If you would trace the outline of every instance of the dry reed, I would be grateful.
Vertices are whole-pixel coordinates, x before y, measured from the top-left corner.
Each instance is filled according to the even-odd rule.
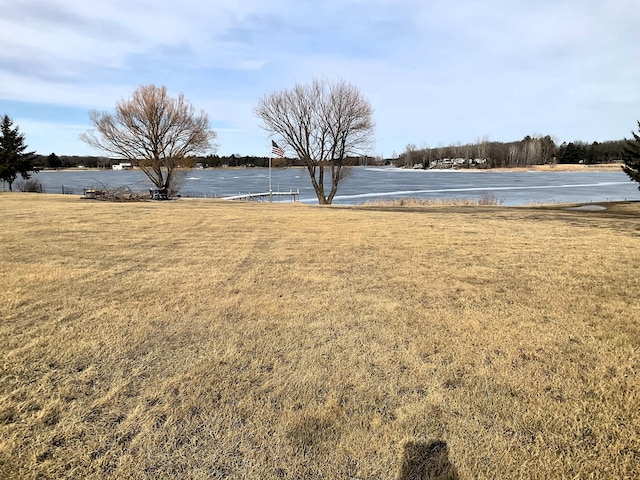
[[[453,198],[449,199],[437,198],[421,198],[413,197],[403,198],[381,199],[372,200],[365,202],[364,206],[385,207],[412,207],[435,206],[481,206],[500,205],[501,201],[496,197],[492,195],[485,195],[478,198]]]

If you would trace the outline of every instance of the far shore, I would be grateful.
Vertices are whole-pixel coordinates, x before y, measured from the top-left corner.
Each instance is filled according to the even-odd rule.
[[[505,167],[481,169],[476,168],[466,169],[458,169],[468,171],[487,172],[491,171],[496,172],[523,171],[546,172],[567,172],[590,171],[620,171],[623,165],[622,163],[609,163],[605,164],[593,164],[589,165],[583,164],[556,164],[534,165],[519,167]],[[68,168],[61,168],[56,170],[44,169],[40,171],[45,172],[51,172],[58,171],[62,172],[71,171],[102,171],[111,169],[80,167],[70,167]],[[237,169],[254,168],[241,166],[239,167],[210,167],[209,170],[232,170]],[[300,166],[294,166],[290,167],[273,167],[274,169],[291,168],[305,168]]]
[[[528,171],[551,172],[555,171],[562,172],[585,171],[620,171],[623,165],[622,163],[609,163],[607,164],[594,164],[590,165],[580,164],[555,164],[533,165],[525,167],[515,167],[497,168],[487,169],[491,171]]]

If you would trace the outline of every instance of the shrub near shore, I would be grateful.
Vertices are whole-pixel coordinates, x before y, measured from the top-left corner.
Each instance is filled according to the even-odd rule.
[[[598,213],[539,208],[439,206],[416,208],[323,208],[301,205],[261,205],[210,201],[128,204],[83,201],[67,196],[1,194],[0,199],[1,328],[3,377],[0,386],[0,478],[407,478],[442,473],[450,478],[636,478],[640,477],[639,349],[638,256],[637,203],[620,204]]]

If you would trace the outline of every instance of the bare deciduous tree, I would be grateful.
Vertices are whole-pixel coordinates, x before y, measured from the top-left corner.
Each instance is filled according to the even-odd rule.
[[[261,98],[254,110],[256,116],[262,120],[262,128],[283,138],[283,143],[305,162],[314,189],[320,204],[331,204],[336,193],[340,180],[344,177],[343,164],[345,158],[366,152],[371,146],[374,132],[373,109],[371,105],[354,86],[344,81],[332,84],[322,80],[314,80],[309,85],[296,85],[290,90],[276,91]],[[329,171],[331,184],[327,195],[325,188],[325,168]]]
[[[477,139],[476,146],[476,158],[482,160],[486,160],[488,156],[489,146],[489,140],[487,135]]]
[[[188,156],[208,153],[215,148],[216,133],[209,127],[208,115],[203,111],[196,113],[194,107],[181,94],[176,98],[168,96],[166,86],[147,85],[137,88],[130,99],[123,99],[116,104],[114,114],[96,111],[90,112],[90,120],[94,128],[81,135],[81,139],[94,148],[133,162],[145,173],[157,189],[171,193],[176,187],[176,169],[181,166],[188,167],[192,163]]]

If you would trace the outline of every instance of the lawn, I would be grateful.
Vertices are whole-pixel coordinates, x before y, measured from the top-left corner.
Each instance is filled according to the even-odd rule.
[[[603,211],[565,210],[561,208],[480,206],[372,207],[324,207],[295,204],[234,203],[214,200],[126,203],[82,200],[75,196],[2,193],[0,201],[0,479],[72,478],[293,479],[303,478],[396,479],[640,478],[640,203],[611,204]]]

